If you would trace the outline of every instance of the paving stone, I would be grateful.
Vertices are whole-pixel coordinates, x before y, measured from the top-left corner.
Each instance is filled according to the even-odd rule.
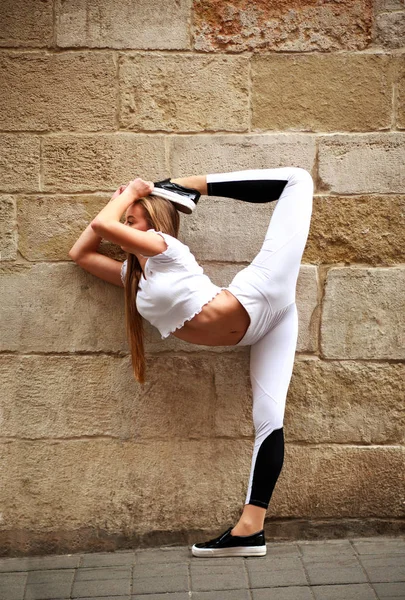
[[[23,600],[25,587],[28,573],[22,570],[18,573],[0,573],[0,600]]]
[[[300,558],[280,558],[270,557],[268,561],[264,562],[255,562],[251,561],[247,562],[247,567],[249,574],[250,583],[253,588],[287,586],[305,586],[308,584]]]
[[[159,563],[183,563],[188,561],[191,557],[190,547],[186,546],[187,547],[175,548],[146,549],[137,550],[135,555],[137,564],[150,563],[156,564]]]
[[[240,589],[230,589],[228,590],[221,590],[220,595],[220,600],[252,600],[248,590]],[[192,592],[192,599],[199,600],[219,600],[219,595],[217,590],[215,591],[202,591]],[[145,600],[149,600],[146,597]]]
[[[315,559],[310,559],[303,557],[303,560],[311,585],[333,584],[352,583],[360,583],[367,582],[367,578],[358,562],[352,558],[342,558],[336,557],[323,560],[319,557]]]
[[[267,550],[266,558],[274,557],[285,558],[300,558],[300,550],[298,544],[295,542],[272,542],[266,544]],[[246,561],[253,561],[258,560],[254,557],[246,557]]]
[[[355,557],[355,552],[349,540],[329,540],[327,541],[317,541],[313,542],[307,541],[297,542],[304,558],[309,560],[312,558],[324,557],[327,559],[333,556],[342,557]]]
[[[133,593],[142,594],[188,591],[188,565],[183,563],[167,563],[169,564],[159,563],[157,564],[152,563],[148,564],[136,564],[133,569]]]
[[[372,582],[394,582],[403,581],[405,587],[405,561],[403,555],[396,555],[388,556],[384,555],[374,556],[371,555],[358,557]]]
[[[246,589],[249,587],[246,570],[237,565],[231,565],[227,566],[223,565],[208,565],[192,563],[190,567],[191,577],[191,587],[192,591],[200,591]]]
[[[405,600],[405,582],[385,582],[383,583],[374,583],[373,586],[378,596],[379,600]]]
[[[37,556],[14,558],[4,558],[0,559],[0,573],[3,572],[30,571],[35,570],[66,569],[77,568],[80,562],[80,554],[67,554],[65,555]]]
[[[353,538],[352,543],[357,553],[361,555],[379,555],[383,554],[384,556],[394,554],[405,554],[405,537],[401,538],[396,538],[383,537],[379,538],[372,538],[368,539],[358,538]]]
[[[81,566],[76,575],[75,581],[84,581],[116,579],[123,579],[131,577],[131,566],[113,567],[84,568]]]
[[[52,570],[32,571],[28,573],[25,596],[25,600],[54,600],[62,598],[69,597],[75,575],[75,571],[71,569],[66,570]]]
[[[354,585],[349,584],[345,585],[314,586],[312,589],[315,596],[316,600],[377,600],[377,596],[369,584],[360,584]]]
[[[130,576],[120,579],[111,579],[113,580],[104,579],[77,581],[74,582],[71,594],[73,597],[82,598],[88,596],[106,595],[108,594],[113,596],[126,595],[130,593]]]
[[[130,565],[134,564],[135,560],[135,551],[129,551],[127,552],[119,552],[99,553],[83,554],[81,558],[80,568],[87,567],[98,567],[114,565]]]
[[[131,600],[190,600],[190,596],[188,592],[183,593],[179,592],[179,593],[145,594],[136,594],[131,596]],[[115,598],[107,599],[103,598],[99,600],[120,600],[120,598],[113,597]],[[88,600],[94,600],[93,598]]]
[[[308,586],[290,586],[285,588],[281,587],[276,588],[254,589],[251,590],[252,596],[252,600],[313,600],[313,596],[311,592],[311,588]]]

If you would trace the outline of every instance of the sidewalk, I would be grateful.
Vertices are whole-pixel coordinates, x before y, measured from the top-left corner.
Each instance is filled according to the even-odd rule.
[[[64,600],[77,598],[83,600],[318,600],[405,600],[405,536],[397,537],[352,538],[339,540],[278,542],[267,543],[267,556],[252,558],[199,558],[191,556],[190,546],[118,551],[107,553],[84,553],[50,556],[0,559],[0,600]]]

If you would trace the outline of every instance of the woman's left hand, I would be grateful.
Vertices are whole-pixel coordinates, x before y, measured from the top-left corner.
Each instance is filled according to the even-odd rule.
[[[153,190],[154,186],[153,182],[149,181],[145,181],[140,178],[136,178],[128,183],[128,189],[132,192],[139,198],[149,195]]]

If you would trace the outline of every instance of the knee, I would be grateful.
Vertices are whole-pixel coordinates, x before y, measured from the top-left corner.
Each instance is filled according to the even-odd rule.
[[[294,179],[297,181],[302,181],[313,182],[313,179],[309,171],[303,168],[299,167],[294,167]]]

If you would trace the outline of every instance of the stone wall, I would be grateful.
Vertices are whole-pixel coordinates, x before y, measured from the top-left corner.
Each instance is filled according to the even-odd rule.
[[[148,381],[143,388],[133,380],[125,335],[123,290],[94,277],[70,261],[67,251],[119,185],[138,175],[151,179],[245,168],[297,166],[310,170],[316,184],[313,223],[301,270],[298,289],[300,327],[298,351],[285,414],[286,458],[267,516],[266,527],[269,539],[395,532],[404,529],[404,367],[405,42],[405,6],[403,0],[253,0],[121,0],[2,0],[0,26],[0,213],[1,415],[0,555],[122,548],[136,544],[191,543],[237,522],[245,497],[254,438],[248,365],[249,349],[193,347],[173,338],[162,343],[156,330],[147,329]],[[182,219],[182,236],[215,283],[225,285],[258,251],[270,217],[272,207],[204,197],[193,215]],[[119,247],[103,242],[100,251],[123,261]]]

